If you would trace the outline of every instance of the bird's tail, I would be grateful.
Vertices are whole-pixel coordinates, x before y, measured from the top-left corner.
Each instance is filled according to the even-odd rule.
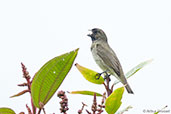
[[[127,80],[124,75],[121,75],[120,78],[121,83],[124,85],[125,85],[125,87],[128,93],[130,94],[134,94],[134,93],[128,83]]]
[[[131,88],[128,83],[127,83],[125,87],[128,93],[133,94],[134,94]]]

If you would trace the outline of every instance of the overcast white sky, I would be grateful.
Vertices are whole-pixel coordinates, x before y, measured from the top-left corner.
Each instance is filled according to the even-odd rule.
[[[93,59],[90,50],[91,42],[90,38],[86,36],[89,32],[88,30],[97,27],[102,29],[106,32],[110,46],[113,48],[119,58],[125,72],[129,71],[133,67],[143,61],[153,58],[153,62],[141,70],[132,77],[128,81],[135,94],[134,95],[130,95],[125,92],[122,100],[123,102],[120,110],[130,105],[134,108],[124,114],[143,114],[143,109],[156,110],[168,105],[167,110],[171,110],[171,94],[170,90],[171,84],[170,72],[171,56],[171,1],[169,0],[88,0],[84,1],[78,0],[10,0],[1,0],[0,3],[0,92],[0,107],[10,107],[18,113],[22,111],[26,111],[25,104],[30,105],[29,95],[23,95],[23,96],[11,99],[10,96],[24,89],[17,87],[17,84],[24,82],[22,75],[20,63],[22,62],[26,65],[31,76],[40,69],[41,66],[50,59],[63,53],[70,51],[79,47],[80,48],[76,61],[74,62],[97,71],[102,72]],[[76,90],[90,90],[102,93],[104,92],[104,87],[87,82],[81,75],[74,65],[59,90],[71,91]],[[86,109],[91,109],[92,97],[88,96],[74,95],[67,95],[69,98],[69,105],[70,109],[67,113],[72,114],[76,114],[81,107],[81,101],[89,105]],[[45,108],[48,114],[54,112],[59,114],[59,100],[55,95],[48,103]],[[116,88],[122,86],[120,83]],[[98,99],[99,104],[102,99]]]

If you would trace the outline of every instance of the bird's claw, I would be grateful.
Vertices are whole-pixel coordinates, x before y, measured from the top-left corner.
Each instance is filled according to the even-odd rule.
[[[97,73],[95,78],[98,80],[99,78],[100,80],[101,73]]]
[[[100,79],[100,76],[105,73],[104,80],[109,79],[110,82],[110,74],[107,73],[107,71],[105,71],[101,73],[97,73],[96,75],[96,79]]]
[[[111,81],[110,77],[111,76],[107,74],[107,75],[104,76],[104,80],[109,79],[109,81]]]

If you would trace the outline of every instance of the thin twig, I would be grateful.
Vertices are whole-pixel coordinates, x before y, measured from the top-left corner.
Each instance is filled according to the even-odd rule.
[[[44,107],[43,110],[44,114],[46,114],[45,109]]]
[[[107,87],[105,83],[103,81],[103,84],[106,90],[107,90]]]
[[[40,114],[42,109],[40,108],[38,112],[38,114]]]
[[[113,92],[114,84],[112,84],[111,89],[111,94]]]
[[[87,110],[85,111],[89,114],[90,114],[92,113]]]
[[[82,110],[83,111],[85,106],[88,106],[86,104],[82,102],[82,107],[79,111],[78,109],[78,114],[82,114]]]
[[[32,114],[30,107],[26,104],[26,107],[28,111],[28,114]]]
[[[26,83],[21,83],[23,84],[18,84],[18,86],[28,86],[28,84]]]

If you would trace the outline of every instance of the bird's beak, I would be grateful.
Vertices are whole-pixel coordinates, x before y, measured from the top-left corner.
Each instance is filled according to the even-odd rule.
[[[91,37],[93,35],[91,34],[87,34],[87,36]]]

